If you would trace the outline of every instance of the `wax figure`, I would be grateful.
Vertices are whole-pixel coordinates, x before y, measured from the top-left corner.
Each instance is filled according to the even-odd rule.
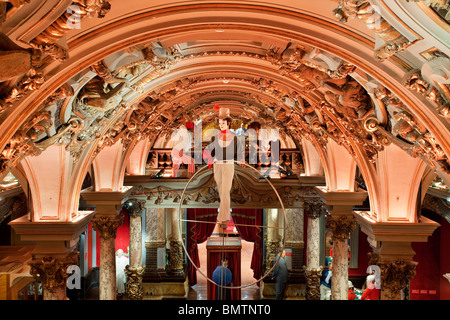
[[[355,294],[353,283],[350,281],[348,281],[348,300],[355,300],[356,298],[356,292]]]
[[[212,142],[203,150],[203,157],[208,164],[210,170],[214,163],[214,178],[218,188],[220,203],[217,221],[222,224],[230,219],[230,208],[231,202],[230,195],[234,174],[234,160],[238,161],[244,167],[245,160],[244,141],[240,139],[230,131],[231,123],[232,120],[229,116],[229,108],[220,108],[218,121],[220,130],[219,134],[212,138]]]
[[[125,274],[125,268],[129,263],[129,258],[125,257],[124,253],[122,249],[118,249],[120,250],[117,250],[116,261],[116,281],[117,293],[120,295],[124,294],[125,290],[126,277]]]
[[[322,272],[321,280],[320,285],[320,300],[331,300],[331,290],[332,270],[332,261],[331,257],[326,257],[326,265]]]
[[[172,133],[171,140],[174,141],[174,146],[171,153],[172,161],[173,165],[172,174],[173,177],[177,177],[178,170],[182,164],[188,164],[188,177],[195,172],[194,158],[189,155],[190,150],[192,146],[192,140],[191,135],[188,129],[193,129],[194,125],[191,121],[185,124],[187,125],[182,125]]]
[[[369,275],[366,280],[367,287],[361,297],[361,300],[378,300],[380,296],[380,289],[377,289],[375,286],[375,282],[376,276],[374,275]]]
[[[213,273],[213,281],[217,284],[223,286],[229,286],[232,282],[232,275],[231,271],[228,267],[228,258],[223,258],[221,265],[217,266]],[[216,289],[215,300],[231,300],[231,290],[228,288],[224,288],[216,285]]]
[[[288,270],[285,258],[285,251],[284,249],[280,249],[278,253],[273,262],[274,264],[277,263],[273,270],[273,278],[275,279],[276,283],[276,300],[283,300],[288,278]]]

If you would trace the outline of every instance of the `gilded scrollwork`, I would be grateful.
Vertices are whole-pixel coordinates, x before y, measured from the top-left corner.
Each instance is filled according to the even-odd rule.
[[[92,221],[92,225],[94,229],[98,232],[101,239],[107,239],[116,238],[117,230],[119,226],[123,224],[123,216],[124,215],[120,214],[115,217],[103,216],[94,217]]]
[[[341,216],[335,217],[329,214],[326,218],[326,227],[332,231],[332,240],[345,240],[349,239],[351,231],[356,227],[356,219],[352,216]]]
[[[44,111],[39,112],[32,117],[16,131],[0,154],[0,176],[3,177],[10,169],[15,167],[25,156],[38,156],[42,151],[36,146],[36,141],[41,135],[46,133],[47,129],[52,125],[50,112],[44,110]]]
[[[374,55],[376,59],[383,61],[395,54],[403,51],[413,43],[404,36],[382,16],[380,12],[373,6],[369,0],[338,0],[339,6],[333,10],[334,15],[339,21],[344,22],[348,21],[349,18],[357,18],[367,25],[369,29],[373,30],[378,37],[385,41],[385,44],[377,48]]]
[[[54,293],[56,289],[61,288],[65,288],[67,279],[69,275],[67,272],[67,268],[71,265],[78,265],[78,253],[79,252],[75,251],[71,253],[64,259],[56,259],[51,256],[45,256],[41,259],[36,259],[33,255],[33,259],[30,263],[31,268],[29,273],[34,277],[41,282],[43,288],[49,292]]]
[[[143,296],[143,284],[142,286],[143,275],[145,271],[146,266],[138,267],[132,267],[127,265],[125,270],[127,278],[126,287],[126,292],[128,299],[133,300],[142,300]]]
[[[32,40],[29,44],[35,49],[41,51],[42,54],[47,54],[54,59],[58,61],[64,61],[68,59],[69,55],[68,50],[59,44],[56,43],[62,38],[73,28],[71,25],[71,16],[73,15],[73,11],[67,9],[60,17],[41,33]],[[104,0],[74,0],[71,5],[76,7],[77,18],[80,20],[87,16],[91,16],[96,13],[99,18],[104,17],[109,10],[111,6],[109,2]]]

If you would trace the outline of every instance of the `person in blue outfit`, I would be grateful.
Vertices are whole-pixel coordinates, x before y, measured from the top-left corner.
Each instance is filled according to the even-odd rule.
[[[283,249],[279,249],[278,253],[274,260],[274,264],[277,263],[274,269],[273,270],[273,278],[275,279],[276,283],[276,300],[283,300],[288,278],[288,270],[285,258],[285,250]]]
[[[321,280],[320,285],[320,299],[323,300],[331,300],[331,290],[332,270],[332,258],[328,256],[326,258],[326,265],[322,272]]]
[[[220,286],[229,286],[232,282],[232,273],[228,266],[228,258],[222,258],[222,264],[217,267],[213,273],[213,280],[216,285],[216,291],[215,300],[231,300],[231,292],[229,288],[225,288]]]

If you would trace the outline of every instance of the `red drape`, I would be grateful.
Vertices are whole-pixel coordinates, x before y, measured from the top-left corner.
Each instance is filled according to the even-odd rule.
[[[188,253],[197,268],[201,267],[198,253],[198,244],[206,241],[211,235],[214,229],[215,223],[187,222],[187,245]],[[187,220],[192,220],[210,222],[216,222],[217,216],[217,209],[211,208],[194,208],[192,209],[187,209]],[[197,271],[193,264],[188,260],[188,265],[189,285],[195,285],[197,282]]]
[[[212,280],[212,275],[217,266],[221,265],[221,260],[224,258],[228,258],[228,267],[232,274],[232,283],[228,286],[236,286],[235,279],[240,279],[241,275],[240,274],[241,269],[239,265],[238,266],[238,261],[237,252],[210,252],[210,264],[211,262],[210,274],[207,276]],[[210,288],[213,300],[215,300],[216,286],[215,284],[208,281],[208,285],[211,286]],[[241,289],[228,289],[231,290],[231,300],[237,299],[238,295],[235,291]]]
[[[231,214],[237,230],[242,239],[249,242],[254,242],[254,248],[252,256],[251,264],[251,268],[253,271],[253,276],[255,279],[259,279],[261,275],[261,271],[263,251],[263,231],[261,227],[254,227],[250,225],[257,225],[262,226],[262,209],[233,209]]]

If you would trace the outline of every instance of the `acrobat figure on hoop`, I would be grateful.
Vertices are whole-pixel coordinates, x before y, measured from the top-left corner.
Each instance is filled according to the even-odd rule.
[[[210,169],[214,163],[214,178],[218,188],[219,197],[220,201],[219,212],[217,219],[218,223],[222,225],[230,219],[230,211],[231,199],[230,195],[234,174],[234,159],[238,162],[241,167],[245,167],[245,140],[233,134],[230,130],[232,120],[229,114],[229,108],[219,108],[218,122],[220,131],[216,136],[212,137],[211,142],[203,151],[203,158],[207,163]]]

